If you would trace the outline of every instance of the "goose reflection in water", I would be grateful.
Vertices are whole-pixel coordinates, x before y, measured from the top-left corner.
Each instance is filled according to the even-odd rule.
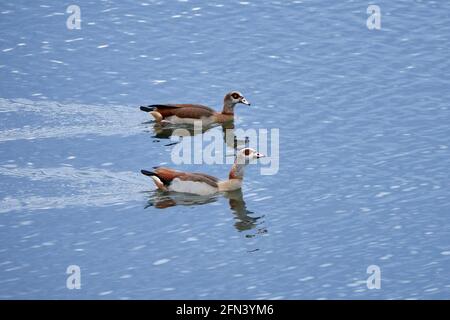
[[[181,125],[161,124],[157,122],[152,121],[147,123],[153,123],[153,131],[154,133],[153,138],[158,139],[169,139],[173,136],[184,137],[194,136],[199,134],[203,134],[212,129],[220,127],[222,128],[223,136],[223,140],[226,145],[230,148],[235,150],[242,147],[246,146],[248,142],[247,140],[238,140],[234,132],[235,125],[233,120],[222,124],[213,124],[205,126],[197,127],[193,125],[185,124]],[[179,143],[178,141],[173,143],[169,143],[167,146]]]
[[[159,209],[164,209],[175,206],[188,206],[203,205],[215,202],[222,196],[228,199],[229,206],[234,216],[234,227],[240,232],[251,230],[258,226],[254,235],[246,235],[246,237],[253,237],[257,234],[262,234],[267,233],[267,228],[260,226],[264,221],[260,219],[265,216],[251,216],[255,213],[248,210],[245,203],[241,189],[210,196],[202,196],[182,193],[170,192],[166,192],[159,190],[152,191],[150,198],[145,208],[153,207]]]

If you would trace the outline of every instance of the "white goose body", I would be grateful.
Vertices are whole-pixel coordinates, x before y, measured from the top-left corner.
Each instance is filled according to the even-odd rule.
[[[207,183],[195,181],[185,181],[178,179],[180,178],[175,178],[172,182],[168,187],[169,191],[194,194],[205,196],[214,194],[218,192],[220,188],[212,186]]]

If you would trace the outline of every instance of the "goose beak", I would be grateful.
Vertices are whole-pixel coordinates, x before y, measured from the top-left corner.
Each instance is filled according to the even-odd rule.
[[[257,159],[264,157],[267,157],[265,155],[261,153],[257,153],[256,156]]]
[[[251,104],[243,97],[240,101],[240,103],[250,106]]]

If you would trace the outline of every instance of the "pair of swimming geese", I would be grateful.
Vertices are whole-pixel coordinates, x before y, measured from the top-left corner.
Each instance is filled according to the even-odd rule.
[[[153,171],[141,170],[141,173],[151,177],[157,188],[164,191],[170,191],[201,195],[211,195],[220,192],[225,192],[237,190],[241,188],[244,175],[244,167],[252,160],[258,159],[265,156],[255,150],[250,148],[244,148],[237,152],[235,161],[231,169],[227,180],[220,180],[215,177],[201,173],[184,172],[164,167],[155,167]],[[139,107],[142,111],[149,112],[154,118],[157,123],[164,124],[192,124],[196,121],[202,121],[202,126],[208,126],[215,123],[225,123],[234,120],[234,108],[236,104],[244,104],[249,106],[250,104],[240,92],[233,91],[225,95],[222,112],[218,112],[206,106],[194,104],[163,104],[144,106]]]

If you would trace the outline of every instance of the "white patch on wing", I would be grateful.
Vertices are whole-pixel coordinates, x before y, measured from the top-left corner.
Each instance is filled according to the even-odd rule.
[[[157,176],[151,176],[152,179],[157,187],[158,188],[164,190],[165,190],[164,184],[162,182]]]
[[[170,185],[169,190],[172,191],[178,192],[195,194],[202,195],[210,195],[215,193],[218,192],[218,189],[208,184],[203,182],[191,181],[183,181],[178,178],[175,178]]]

